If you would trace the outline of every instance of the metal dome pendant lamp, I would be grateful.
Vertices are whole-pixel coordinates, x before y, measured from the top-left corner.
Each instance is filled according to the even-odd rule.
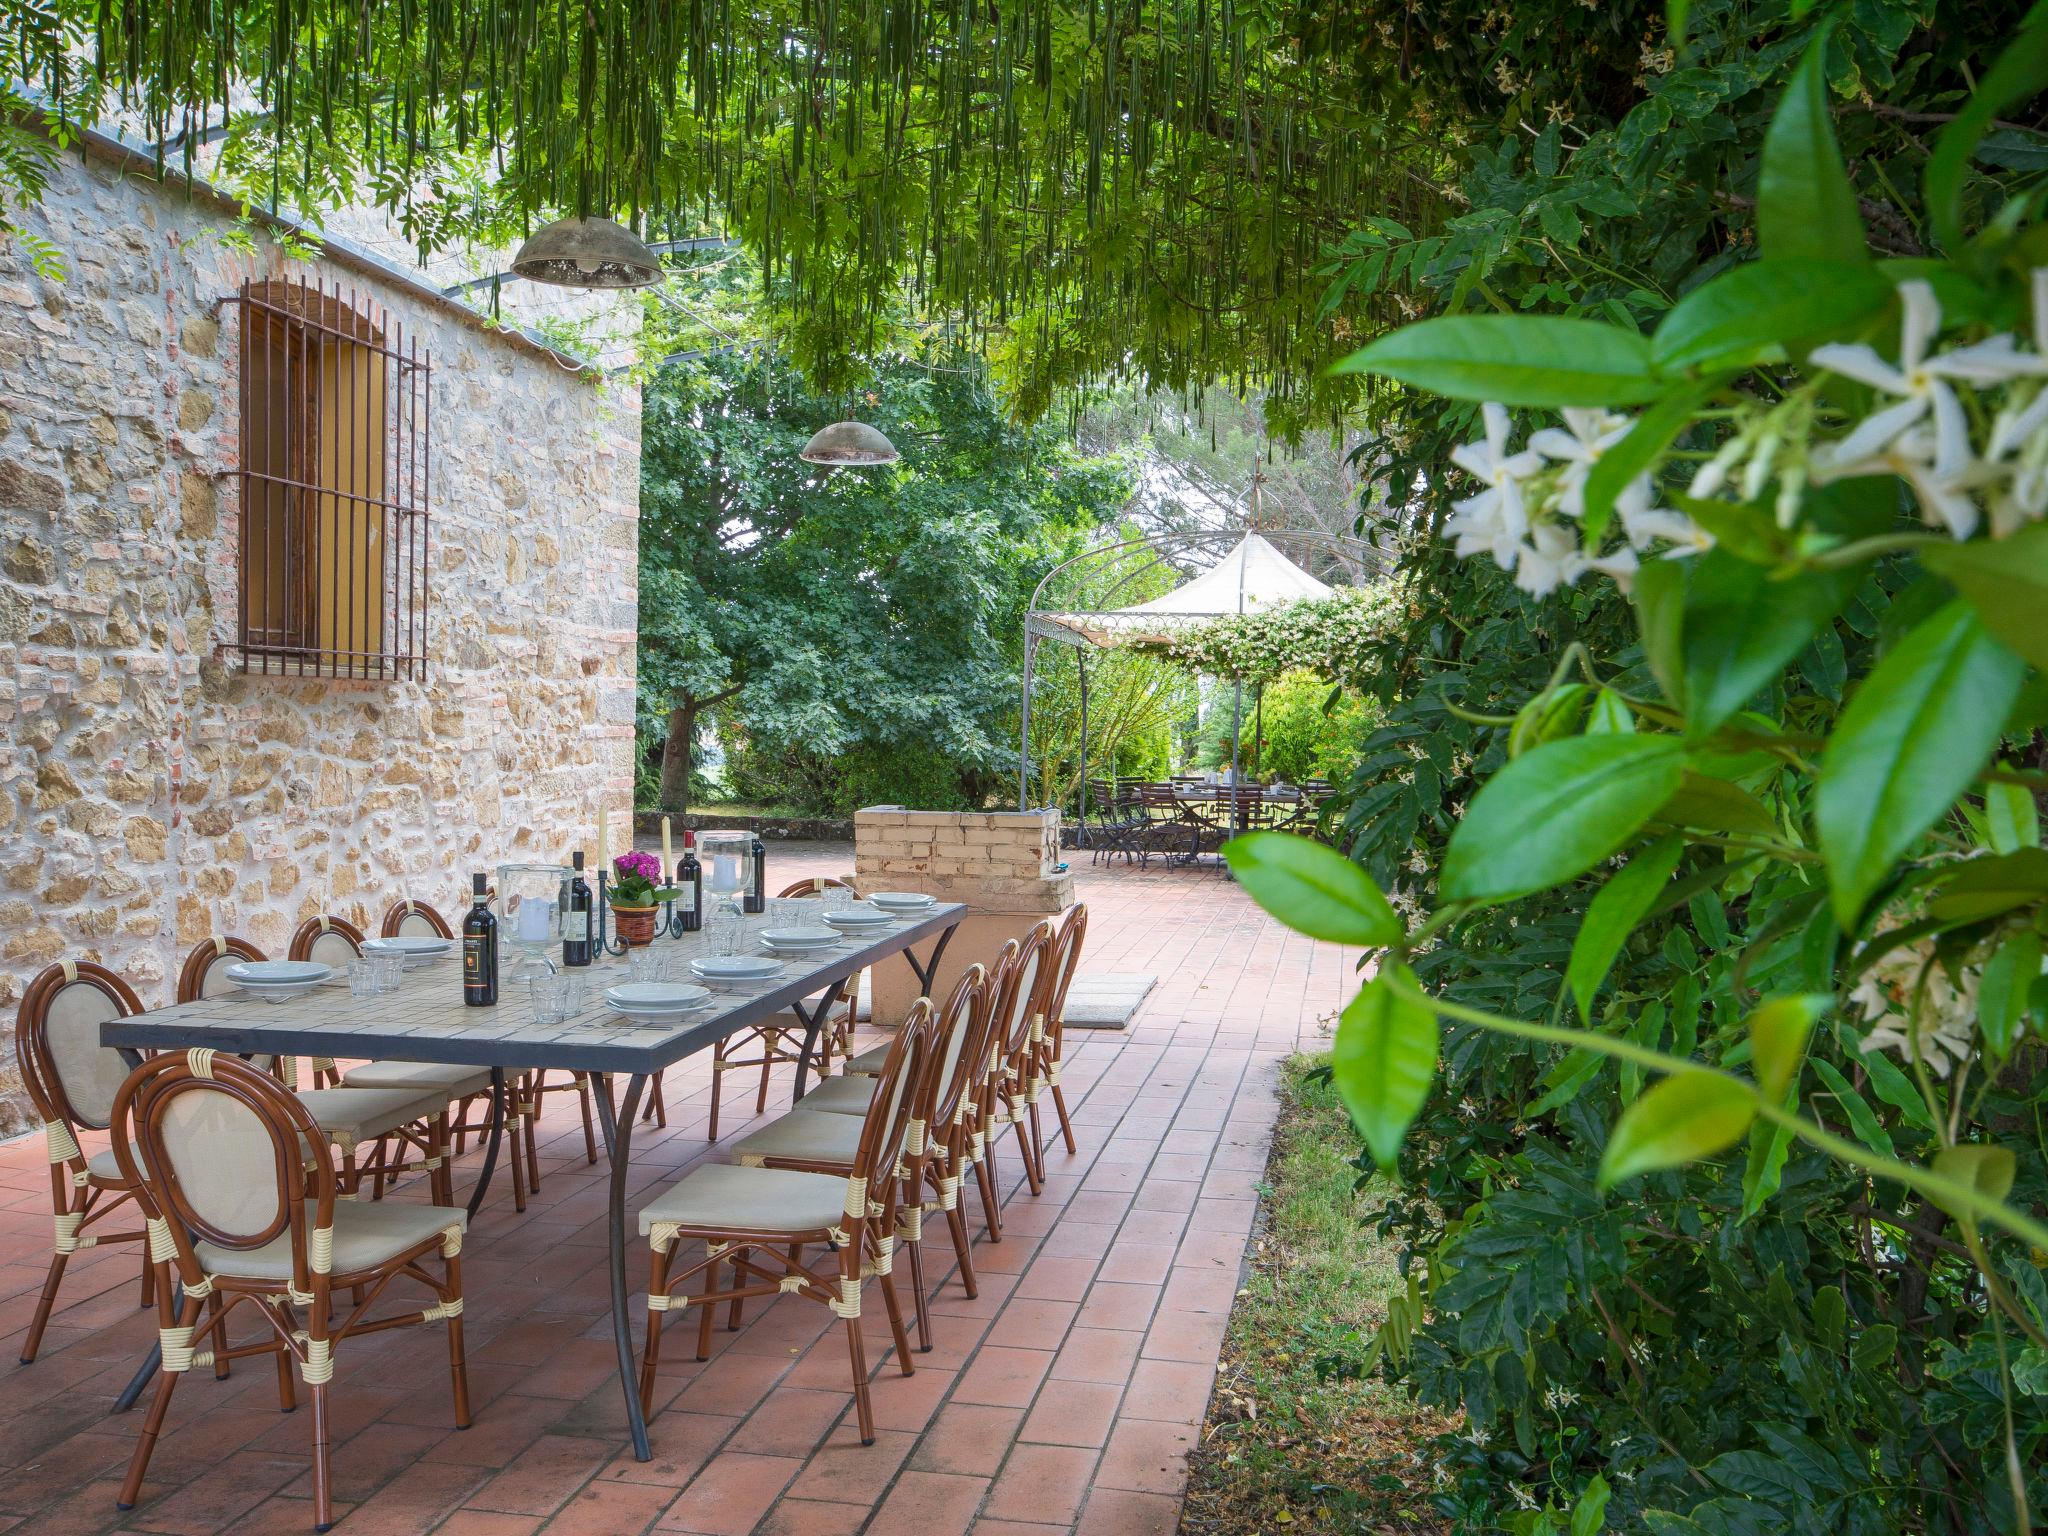
[[[511,266],[519,277],[551,285],[588,289],[628,289],[650,286],[662,280],[660,259],[633,232],[612,219],[572,215],[543,227],[523,242]]]
[[[798,455],[802,461],[827,467],[854,467],[883,465],[896,462],[901,455],[887,436],[873,426],[854,420],[843,420],[824,427],[813,435]]]

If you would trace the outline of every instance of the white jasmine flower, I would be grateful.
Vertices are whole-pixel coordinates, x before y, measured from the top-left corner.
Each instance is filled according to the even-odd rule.
[[[1879,1022],[1858,1047],[1865,1053],[1890,1050],[1909,1062],[1916,1056],[1938,1077],[1946,1078],[1955,1064],[1973,1053],[1975,1038],[1977,972],[1965,971],[1959,986],[1944,965],[1930,963],[1932,948],[1924,944],[1895,948],[1866,973],[1849,997],[1865,1019]],[[1913,1015],[1918,1010],[1917,1043]]]
[[[1969,455],[1966,442],[1960,459],[1944,467],[1938,434],[1921,427],[1905,430],[1880,450],[1856,459],[1815,453],[1812,478],[1816,484],[1873,475],[1891,475],[1906,480],[1916,494],[1924,520],[1931,526],[1945,527],[1955,540],[1969,539],[1981,520],[1978,506],[1969,493],[1972,488],[1989,482],[1997,476],[1994,467]]]
[[[1491,1436],[1489,1431],[1482,1426],[1474,1426],[1469,1431],[1466,1438],[1475,1448],[1484,1449],[1491,1443]]]
[[[1456,538],[1456,552],[1462,557],[1489,552],[1503,569],[1513,570],[1529,521],[1523,482],[1543,468],[1542,456],[1529,449],[1511,453],[1507,443],[1511,423],[1504,407],[1490,402],[1481,406],[1486,436],[1480,441],[1463,445],[1452,451],[1452,462],[1482,482],[1483,488],[1477,495],[1454,502],[1454,513],[1446,519],[1445,531]]]
[[[1577,1394],[1560,1385],[1553,1385],[1546,1392],[1544,1400],[1547,1407],[1554,1412],[1574,1404],[1578,1401]]]
[[[1530,1492],[1520,1485],[1510,1483],[1508,1492],[1517,1507],[1526,1510],[1535,1510],[1539,1508],[1539,1504]]]
[[[1546,428],[1532,434],[1528,445],[1548,458],[1567,466],[1559,481],[1560,498],[1558,511],[1574,519],[1583,516],[1585,485],[1593,466],[1607,449],[1629,433],[1634,421],[1603,409],[1567,408],[1561,410],[1565,428]]]
[[[1941,309],[1933,289],[1926,281],[1914,280],[1897,285],[1903,308],[1898,364],[1890,364],[1870,345],[1831,343],[1813,349],[1812,365],[1855,380],[1899,399],[1860,422],[1846,438],[1815,450],[1815,466],[1831,468],[1876,457],[1931,415],[1934,429],[1932,463],[1936,475],[1946,479],[1960,473],[1970,458],[1966,415],[1949,381],[1957,380],[1981,386],[2038,373],[2041,360],[2016,351],[2010,337],[1998,337],[1931,358],[1927,350],[1940,331]]]

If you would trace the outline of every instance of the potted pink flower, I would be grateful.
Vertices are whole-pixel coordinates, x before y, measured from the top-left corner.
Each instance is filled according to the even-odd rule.
[[[629,944],[644,945],[653,941],[657,908],[661,902],[673,899],[677,892],[658,884],[664,874],[660,860],[653,854],[635,850],[619,855],[613,861],[610,902],[616,916],[619,936]]]

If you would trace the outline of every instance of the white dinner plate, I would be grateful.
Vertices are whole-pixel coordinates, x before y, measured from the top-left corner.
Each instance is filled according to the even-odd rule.
[[[319,962],[286,960],[280,961],[239,961],[226,967],[225,973],[230,980],[251,988],[301,987],[317,984],[331,978],[332,968]]]
[[[885,926],[898,920],[895,914],[873,908],[853,907],[826,914],[825,921],[836,929],[861,929]]]
[[[690,962],[690,971],[706,980],[737,981],[763,980],[781,973],[782,964],[773,958],[747,955],[698,957]]]
[[[403,954],[409,956],[426,956],[446,953],[454,948],[454,940],[435,936],[420,935],[367,938],[362,946],[367,953]]]
[[[692,984],[663,982],[630,982],[609,987],[604,995],[607,1005],[622,1011],[641,1012],[677,1012],[701,1005],[711,997],[710,989]]]
[[[792,949],[827,947],[838,942],[841,936],[830,927],[812,927],[764,928],[759,935],[763,941],[773,946]]]
[[[890,891],[873,893],[865,899],[869,904],[885,911],[915,911],[935,905],[935,898],[925,893]]]

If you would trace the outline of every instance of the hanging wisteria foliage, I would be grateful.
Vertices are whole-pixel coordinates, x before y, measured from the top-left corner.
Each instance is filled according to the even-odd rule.
[[[1000,354],[1029,407],[1076,378],[1135,372],[1167,385],[1241,376],[1342,392],[1354,381],[1312,383],[1340,343],[1316,333],[1317,256],[1363,202],[1397,211],[1422,193],[1390,168],[1390,133],[1411,150],[1427,136],[1391,106],[1403,54],[1394,33],[1305,37],[1266,0],[842,0],[688,0],[0,0],[22,18],[14,72],[69,117],[123,115],[177,159],[201,141],[226,138],[222,164],[260,202],[369,197],[394,210],[423,251],[484,233],[513,234],[553,211],[615,212],[653,234],[720,220],[759,249],[800,351],[829,360],[867,344],[906,289]]]

